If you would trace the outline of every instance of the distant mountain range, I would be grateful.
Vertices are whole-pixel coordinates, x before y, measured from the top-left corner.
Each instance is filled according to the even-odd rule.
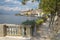
[[[0,15],[14,15],[21,12],[17,11],[8,11],[0,10]]]

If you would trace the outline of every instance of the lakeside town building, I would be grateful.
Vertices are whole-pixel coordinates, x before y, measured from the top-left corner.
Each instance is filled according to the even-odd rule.
[[[32,9],[31,10],[25,11],[20,11],[20,14],[23,15],[34,16],[43,16],[44,13],[43,13],[41,9],[34,9],[36,10]]]

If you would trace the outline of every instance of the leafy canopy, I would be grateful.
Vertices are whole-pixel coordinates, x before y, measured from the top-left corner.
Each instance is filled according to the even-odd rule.
[[[22,23],[22,24],[27,25],[35,25],[35,21],[33,20],[27,20],[23,22]]]
[[[49,13],[50,12],[55,12],[56,4],[56,0],[41,0],[40,5],[39,3],[39,8],[40,8],[45,12]]]

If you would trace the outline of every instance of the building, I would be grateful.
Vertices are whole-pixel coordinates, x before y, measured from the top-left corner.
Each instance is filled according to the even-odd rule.
[[[42,10],[40,9],[33,10],[32,8],[32,10],[24,11],[20,11],[21,13],[19,14],[24,15],[35,16],[41,16]]]
[[[32,33],[31,29],[31,25],[22,25],[10,24],[0,24],[0,37],[9,36],[24,36],[22,37],[26,36],[27,37],[31,37]]]

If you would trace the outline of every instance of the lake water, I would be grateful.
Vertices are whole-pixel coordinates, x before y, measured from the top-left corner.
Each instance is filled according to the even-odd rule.
[[[31,20],[36,19],[36,17],[33,17],[21,16],[9,15],[0,15],[0,24],[6,23],[11,24],[20,24],[24,21],[28,20],[26,19]]]

